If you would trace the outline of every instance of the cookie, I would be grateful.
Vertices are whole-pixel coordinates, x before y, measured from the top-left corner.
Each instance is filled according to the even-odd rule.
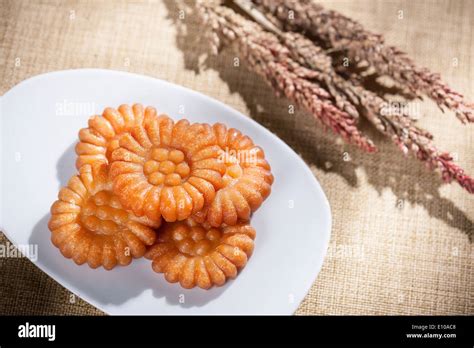
[[[66,258],[72,258],[75,263],[80,265],[86,263],[92,268],[102,266],[109,271],[118,264],[124,266],[129,264],[133,258],[139,258],[145,254],[146,248],[155,242],[156,236],[154,229],[160,227],[160,222],[153,222],[145,217],[139,218],[123,209],[122,205],[112,191],[112,186],[107,175],[107,168],[105,164],[97,163],[93,165],[87,164],[81,166],[79,174],[72,177],[67,186],[61,189],[58,195],[58,200],[51,206],[51,216],[48,226],[51,231],[51,240]]]
[[[105,109],[101,115],[92,116],[88,122],[88,127],[84,128],[79,131],[79,143],[76,145],[75,150],[78,156],[76,163],[77,170],[84,164],[104,163],[108,165],[112,151],[118,147],[118,140],[121,135],[131,130],[137,123],[141,123],[146,113],[156,115],[156,110],[153,108],[145,108],[140,104],[136,104],[132,106],[126,105],[122,105],[117,109],[109,107]]]
[[[192,218],[181,222],[165,223],[159,231],[156,243],[146,252],[145,257],[152,260],[152,267],[155,272],[164,274],[166,280],[172,283],[179,282],[183,288],[192,288],[196,286],[207,290],[213,286],[221,286],[229,279],[235,278],[239,272],[246,264],[253,251],[256,232],[249,224],[241,224],[233,226],[223,226],[215,229],[207,224],[198,224]]]
[[[146,113],[142,123],[120,137],[118,147],[113,151],[111,156],[110,177],[113,181],[113,189],[125,208],[132,210],[136,216],[145,216],[153,220],[159,220],[162,216],[166,222],[181,221],[200,211],[214,200],[215,191],[224,186],[223,178],[226,168],[225,164],[219,161],[219,148],[216,143],[216,138],[211,126],[204,124],[191,124],[186,120],[181,120],[176,123],[166,115],[157,116],[152,113]]]
[[[205,209],[194,216],[197,221],[202,222],[206,221],[212,226],[217,227],[223,224],[234,225],[242,221],[249,221],[251,214],[258,209],[271,192],[271,186],[274,180],[269,163],[265,159],[264,151],[253,143],[251,138],[232,128],[228,129],[225,125],[218,123],[212,126],[219,148],[219,161],[225,164],[226,169],[223,178],[223,187],[217,191],[214,199]]]

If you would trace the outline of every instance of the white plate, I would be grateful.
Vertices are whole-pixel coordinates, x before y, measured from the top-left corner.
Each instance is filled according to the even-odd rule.
[[[108,314],[292,314],[305,296],[321,268],[330,237],[331,219],[329,204],[320,186],[307,166],[288,146],[273,134],[249,118],[221,103],[197,92],[157,79],[128,73],[93,69],[83,69],[49,73],[26,80],[9,91],[0,99],[1,159],[1,186],[0,227],[15,245],[39,245],[36,265],[54,279],[77,295]],[[56,198],[58,190],[75,172],[75,156],[74,151],[78,130],[86,125],[89,114],[102,112],[105,107],[135,102],[154,106],[176,119],[185,117],[192,121],[213,123],[218,121],[239,129],[263,147],[275,177],[271,195],[254,215],[252,223],[257,232],[255,251],[247,265],[238,277],[224,286],[206,291],[200,289],[184,290],[179,285],[167,283],[162,276],[152,271],[149,261],[144,259],[134,260],[130,266],[109,271],[91,269],[86,265],[78,266],[63,257],[50,241],[50,233],[47,227],[50,205]]]

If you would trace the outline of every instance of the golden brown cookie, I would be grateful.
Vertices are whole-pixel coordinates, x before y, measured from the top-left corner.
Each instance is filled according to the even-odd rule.
[[[218,123],[212,126],[220,149],[219,160],[227,166],[223,178],[224,186],[217,191],[214,199],[205,209],[194,216],[197,221],[202,222],[206,221],[216,228],[222,224],[234,225],[241,221],[249,221],[251,213],[258,209],[271,192],[271,186],[274,181],[270,166],[266,160],[263,150],[254,144],[250,138],[234,128],[229,129],[223,124]]]
[[[92,269],[102,266],[109,271],[117,265],[128,265],[135,258],[143,256],[146,250],[146,246],[152,245],[156,238],[156,233],[150,226],[158,228],[161,222],[153,222],[145,217],[138,218],[123,209],[117,197],[112,193],[111,184],[108,179],[106,165],[97,163],[93,165],[87,164],[81,166],[79,174],[72,177],[67,186],[61,189],[58,195],[59,199],[51,206],[51,217],[48,225],[51,232],[51,240],[66,258],[71,258],[79,265],[87,262]]]
[[[207,290],[214,285],[219,286],[223,285],[227,279],[236,277],[239,270],[245,266],[253,251],[256,232],[249,224],[241,224],[233,226],[214,228],[206,224],[198,224],[192,218],[181,222],[167,223],[158,231],[157,241],[147,252],[145,257],[152,260],[152,267],[155,272],[164,274],[167,281],[174,283],[179,281],[182,287],[187,288],[199,287]]]
[[[79,131],[79,141],[75,149],[78,156],[76,163],[77,170],[84,164],[103,163],[109,163],[110,156],[114,149],[118,147],[118,140],[120,135],[131,130],[137,123],[141,123],[146,113],[156,115],[156,110],[150,107],[145,109],[141,104],[136,104],[132,106],[126,105],[122,105],[117,109],[109,107],[104,110],[102,115],[93,116],[89,119],[87,128],[84,128]]]
[[[169,117],[163,115],[158,117],[154,113],[146,113],[142,123],[120,137],[118,146],[113,152],[111,156],[110,176],[113,181],[113,189],[125,208],[132,210],[136,216],[144,215],[153,220],[159,220],[161,216],[168,222],[181,221],[202,210],[205,205],[210,203],[214,200],[215,192],[223,186],[223,175],[225,171],[225,164],[219,161],[219,148],[216,144],[216,137],[210,126],[205,124],[191,124],[186,120],[181,120],[175,124]]]

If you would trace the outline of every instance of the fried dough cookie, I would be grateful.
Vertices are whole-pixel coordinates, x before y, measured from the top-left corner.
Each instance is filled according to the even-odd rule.
[[[145,255],[146,247],[155,243],[156,233],[150,226],[158,228],[161,222],[152,222],[146,218],[138,218],[123,209],[117,197],[112,193],[111,186],[107,176],[107,167],[103,164],[97,163],[93,165],[87,164],[81,166],[79,174],[72,177],[67,186],[61,189],[58,195],[58,200],[51,206],[51,216],[48,226],[51,231],[51,240],[66,258],[72,258],[75,263],[79,265],[86,263],[92,268],[102,266],[109,271],[118,264],[124,266],[129,264],[133,259]]]
[[[219,161],[219,149],[215,135],[211,127],[206,124],[191,124],[186,120],[181,120],[175,123],[166,115],[157,116],[151,112],[145,112],[143,122],[120,137],[118,146],[111,155],[110,177],[113,181],[113,189],[124,207],[131,210],[138,216],[145,216],[153,220],[159,220],[161,216],[168,222],[181,221],[200,211],[214,200],[215,191],[223,187],[223,178],[226,168],[225,164]]]
[[[84,164],[103,163],[109,163],[111,154],[118,146],[118,140],[121,134],[129,131],[137,124],[141,123],[146,112],[156,115],[156,111],[153,107],[145,109],[141,104],[136,104],[132,106],[126,105],[122,105],[117,109],[109,107],[105,109],[101,115],[92,116],[88,122],[88,127],[84,128],[79,131],[79,142],[76,146],[75,150],[78,156],[76,163],[77,170]]]
[[[224,163],[226,168],[223,178],[224,186],[217,191],[214,200],[202,211],[193,216],[199,222],[207,221],[212,226],[217,227],[223,224],[234,225],[242,221],[249,221],[251,213],[259,208],[265,199],[269,196],[274,178],[269,165],[265,158],[264,151],[253,143],[251,138],[232,128],[228,129],[225,125],[218,123],[213,125],[213,131],[220,149],[219,156],[220,162]]]
[[[236,277],[238,273],[246,264],[253,251],[256,232],[249,224],[241,224],[233,226],[214,228],[206,224],[198,224],[192,218],[181,222],[167,223],[158,231],[157,242],[146,252],[145,257],[152,260],[152,267],[155,272],[164,274],[167,281],[172,283],[179,282],[181,286],[188,289],[197,286],[204,289],[210,289],[213,285],[218,286],[223,285],[227,279]]]

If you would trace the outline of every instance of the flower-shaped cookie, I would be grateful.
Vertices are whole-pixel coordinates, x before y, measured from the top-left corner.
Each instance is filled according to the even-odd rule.
[[[142,123],[120,137],[118,148],[114,150],[111,156],[110,176],[113,181],[113,189],[125,208],[132,210],[138,216],[144,215],[153,220],[159,220],[161,215],[168,222],[183,220],[202,210],[205,204],[210,204],[214,199],[215,191],[223,186],[223,175],[225,171],[225,164],[219,161],[219,148],[216,144],[216,137],[210,126],[203,124],[190,124],[185,119],[175,123],[168,117],[164,115],[157,117],[152,113],[146,113]]]
[[[145,257],[152,260],[152,267],[155,272],[164,274],[167,281],[174,283],[179,281],[182,287],[187,288],[199,287],[207,290],[214,285],[219,286],[223,285],[227,279],[236,277],[239,270],[245,266],[254,248],[255,230],[248,224],[243,224],[214,228],[206,224],[198,224],[192,218],[184,221],[165,224],[158,232],[157,241],[146,253]]]
[[[146,114],[151,114],[156,115],[156,109],[149,107],[145,109],[140,104],[136,104],[131,107],[128,105],[122,105],[117,109],[107,107],[101,116],[97,115],[90,118],[88,122],[88,128],[84,128],[79,131],[79,138],[80,142],[76,145],[76,152],[78,156],[75,164],[78,169],[85,164],[90,164],[98,162],[105,163],[109,163],[110,156],[114,149],[118,147],[118,140],[120,135],[131,130],[136,124],[140,124]]]
[[[202,222],[206,221],[216,228],[222,224],[234,225],[240,221],[248,221],[252,212],[257,210],[270,193],[273,180],[270,166],[266,160],[262,149],[254,144],[250,138],[234,128],[227,129],[225,125],[217,123],[213,127],[219,149],[219,160],[227,166],[223,177],[224,185],[221,189],[217,191],[214,199],[208,207],[194,216],[197,221]]]
[[[71,178],[67,186],[61,189],[58,195],[59,199],[51,206],[51,216],[48,226],[52,233],[51,240],[66,258],[72,258],[76,264],[88,263],[91,268],[102,266],[109,271],[117,265],[127,265],[132,261],[132,257],[137,258],[143,256],[146,250],[146,246],[152,245],[156,238],[156,233],[150,226],[157,228],[161,223],[153,222],[146,218],[138,218],[123,209],[117,197],[112,193],[111,184],[108,179],[106,165],[98,163],[92,165],[86,164],[81,166],[79,174]]]

